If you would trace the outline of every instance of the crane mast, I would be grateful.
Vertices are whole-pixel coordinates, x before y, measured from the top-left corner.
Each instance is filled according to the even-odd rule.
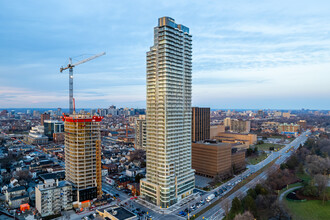
[[[73,112],[73,67],[74,67],[81,64],[89,61],[101,56],[105,55],[105,52],[102,52],[102,53],[95,55],[86,59],[80,61],[74,64],[72,64],[72,58],[69,58],[69,65],[68,63],[67,67],[61,67],[60,69],[61,74],[64,70],[69,69],[69,114],[72,114]]]
[[[69,68],[69,114],[72,114],[73,112],[73,67]],[[69,59],[69,63],[71,66],[72,62],[72,60],[70,57]]]

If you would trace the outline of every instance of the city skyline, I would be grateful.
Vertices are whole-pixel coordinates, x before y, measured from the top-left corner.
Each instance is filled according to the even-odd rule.
[[[128,4],[103,1],[91,4],[79,4],[73,1],[69,2],[76,7],[67,7],[68,3],[54,2],[40,2],[31,4],[19,2],[0,3],[3,12],[0,16],[1,20],[0,48],[1,52],[0,71],[0,108],[54,108],[58,107],[67,108],[68,87],[67,73],[59,74],[59,68],[66,65],[70,56],[80,60],[89,56],[75,57],[81,54],[96,54],[104,50],[108,53],[103,58],[75,68],[74,94],[78,108],[93,108],[106,107],[113,103],[118,106],[125,106],[145,108],[146,97],[145,76],[145,56],[152,40],[152,29],[157,18],[164,16],[172,17],[188,26],[193,36],[194,51],[193,58],[193,106],[208,106],[214,109],[236,108],[241,109],[330,109],[329,99],[330,91],[327,85],[330,79],[328,75],[330,43],[329,37],[330,29],[326,22],[329,18],[325,0],[312,3],[294,1],[289,3],[282,1],[276,3],[244,2],[210,4],[186,1],[177,2],[174,8],[172,2],[163,2],[156,5],[151,1],[132,2]]]

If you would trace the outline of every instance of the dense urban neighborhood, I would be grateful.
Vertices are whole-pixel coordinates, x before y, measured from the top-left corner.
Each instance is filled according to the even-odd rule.
[[[323,112],[304,110],[293,112],[263,110],[257,111],[211,110],[207,108],[193,108],[192,135],[192,167],[195,171],[195,189],[191,196],[166,209],[154,205],[143,200],[140,193],[140,180],[146,176],[146,146],[145,109],[119,109],[112,106],[107,109],[88,110],[88,114],[94,114],[103,117],[100,127],[101,143],[101,160],[102,194],[93,200],[74,202],[76,188],[66,179],[65,163],[66,153],[64,143],[65,132],[61,109],[45,111],[35,110],[2,110],[0,114],[1,132],[0,140],[1,174],[1,213],[21,219],[38,218],[46,219],[69,216],[73,219],[103,217],[107,207],[117,207],[118,211],[134,218],[165,219],[169,217],[174,219],[189,218],[203,218],[216,219],[221,216],[227,219],[242,219],[252,216],[262,219],[269,218],[306,218],[296,210],[307,209],[309,203],[314,206],[319,206],[320,216],[329,214],[326,208],[329,197],[329,186],[330,116],[328,112]],[[294,203],[295,200],[304,200],[304,203]],[[87,110],[80,110],[80,114],[87,114]]]

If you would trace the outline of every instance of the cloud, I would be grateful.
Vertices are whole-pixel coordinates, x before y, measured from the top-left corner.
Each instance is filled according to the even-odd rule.
[[[59,67],[67,63],[68,57],[74,57],[80,54],[95,54],[106,50],[107,55],[77,67],[74,71],[74,94],[80,107],[107,106],[111,103],[123,105],[145,106],[146,52],[153,43],[153,27],[157,25],[157,18],[165,15],[173,17],[177,22],[188,26],[193,37],[193,104],[217,103],[238,108],[242,105],[249,106],[249,100],[257,105],[298,107],[308,103],[324,108],[328,107],[330,92],[328,88],[330,49],[329,3],[325,1],[248,1],[223,1],[219,2],[209,1],[163,1],[158,4],[151,0],[126,2],[101,0],[96,2],[82,1],[69,1],[74,7],[68,7],[68,3],[53,1],[28,3],[8,2],[1,2],[0,27],[0,82],[1,89],[0,105],[11,107],[67,106],[67,98],[68,88],[67,73],[59,74]],[[294,97],[296,102],[282,101],[279,97]],[[80,60],[88,56],[76,58]]]

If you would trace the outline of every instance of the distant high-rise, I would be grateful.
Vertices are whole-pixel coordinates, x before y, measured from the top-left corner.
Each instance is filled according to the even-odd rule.
[[[192,141],[194,142],[201,141],[205,140],[210,139],[210,108],[203,108],[193,107],[192,110]]]
[[[62,112],[62,109],[61,108],[57,108],[57,113],[56,111],[57,116],[61,116]]]
[[[44,125],[44,121],[47,120],[51,119],[50,118],[50,113],[45,113],[41,114],[41,125],[43,126]]]
[[[246,120],[238,119],[232,119],[228,117],[224,119],[224,126],[228,128],[231,132],[240,133],[249,133],[251,128],[251,122]]]
[[[251,128],[251,124],[250,121],[238,119],[232,119],[230,125],[230,130],[231,132],[242,133],[249,133]]]
[[[178,201],[193,193],[194,185],[194,171],[191,167],[191,93],[192,71],[192,37],[189,33],[189,28],[175,23],[174,19],[167,17],[163,17],[158,19],[158,26],[154,28],[154,44],[147,53],[147,111],[146,115],[147,125],[147,162],[146,179],[141,180],[141,195],[145,200],[165,208],[174,204]]]
[[[54,136],[54,134],[59,133],[65,132],[64,131],[64,123],[62,121],[52,120],[44,120],[44,134],[50,139],[48,140],[53,140]]]
[[[65,166],[66,180],[72,183],[77,192],[76,198],[73,200],[80,202],[93,199],[102,195],[101,152],[100,123],[103,117],[96,116],[92,116],[88,114],[76,114],[74,113],[67,116],[63,116],[65,135]]]
[[[138,149],[146,149],[146,119],[138,119],[136,120],[135,133],[135,148]]]

